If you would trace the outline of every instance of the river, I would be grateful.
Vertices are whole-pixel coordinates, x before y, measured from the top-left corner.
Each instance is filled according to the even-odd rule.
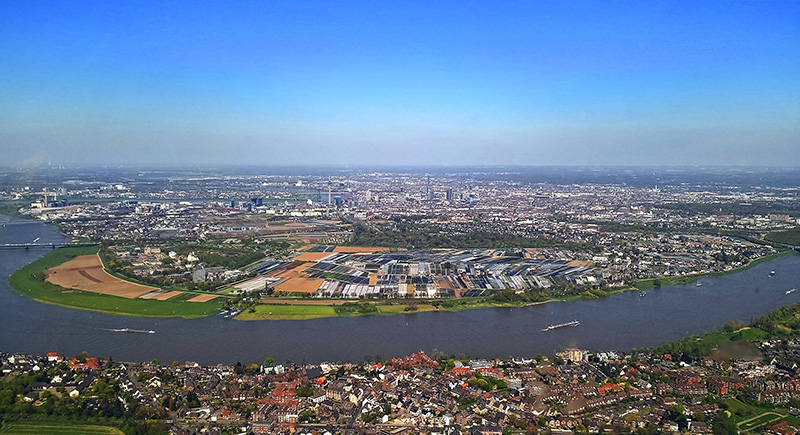
[[[491,308],[457,312],[439,312],[298,321],[237,321],[217,316],[199,319],[126,317],[72,309],[35,302],[14,292],[4,278],[0,284],[0,352],[43,354],[54,351],[69,356],[85,351],[94,356],[130,361],[194,361],[202,364],[262,362],[266,357],[297,362],[342,361],[361,361],[365,358],[400,356],[423,350],[429,353],[436,349],[448,354],[459,353],[485,358],[550,354],[564,347],[627,351],[713,330],[730,320],[748,321],[782,306],[800,301],[800,292],[785,294],[787,289],[800,287],[800,255],[779,258],[738,273],[715,278],[703,278],[701,288],[694,284],[671,286],[648,291],[646,297],[640,297],[637,292],[628,292],[593,301],[557,302],[522,308]],[[0,243],[50,242],[60,242],[66,240],[54,227],[37,222],[16,222],[0,228]],[[0,275],[7,277],[17,269],[44,254],[46,249],[0,249]],[[542,332],[545,326],[579,320],[581,325]],[[122,333],[110,331],[121,328],[156,330],[155,334]],[[767,278],[770,270],[776,270],[775,277]],[[0,215],[0,225],[10,219]]]

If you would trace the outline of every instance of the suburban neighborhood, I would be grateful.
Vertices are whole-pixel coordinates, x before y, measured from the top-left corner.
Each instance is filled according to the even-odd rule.
[[[117,417],[134,410],[137,415],[159,420],[172,434],[384,434],[631,433],[731,433],[755,429],[783,435],[800,429],[800,367],[800,341],[792,339],[757,342],[761,355],[748,359],[701,357],[663,353],[664,349],[629,353],[566,349],[550,357],[539,355],[526,359],[471,359],[466,356],[418,353],[388,360],[310,364],[277,363],[268,358],[262,364],[202,366],[191,362],[119,362],[80,355],[71,358],[52,353],[43,356],[3,355],[0,381],[3,412],[22,415],[76,406],[95,417]],[[758,409],[756,418],[744,418],[751,409]]]

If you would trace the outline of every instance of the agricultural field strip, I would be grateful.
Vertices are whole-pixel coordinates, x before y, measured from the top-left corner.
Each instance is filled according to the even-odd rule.
[[[212,300],[218,297],[219,296],[215,295],[202,294],[193,297],[187,300],[187,302],[207,302]]]
[[[186,299],[193,297],[193,293],[184,292],[166,301],[151,300],[139,298],[122,298],[104,294],[79,290],[65,289],[45,280],[44,271],[58,266],[83,255],[92,256],[97,254],[97,247],[67,247],[56,249],[47,253],[39,259],[19,269],[10,276],[9,283],[17,292],[38,301],[73,308],[132,316],[157,317],[181,317],[190,318],[203,317],[216,313],[220,309],[221,303],[217,301],[202,303],[185,304]]]
[[[47,277],[47,281],[64,288],[71,289],[77,289],[97,293],[135,299],[160,290],[156,288],[129,282],[113,276],[104,271],[101,261],[97,255],[83,255],[51,268],[44,271]]]

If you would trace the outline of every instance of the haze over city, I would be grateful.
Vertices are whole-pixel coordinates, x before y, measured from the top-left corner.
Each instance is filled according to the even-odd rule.
[[[571,165],[575,164],[668,165],[800,165],[800,50],[800,2],[727,1],[723,2],[472,2],[405,2],[389,5],[378,2],[170,2],[129,2],[5,2],[0,8],[0,102],[0,147],[5,165],[188,164],[236,164]]]

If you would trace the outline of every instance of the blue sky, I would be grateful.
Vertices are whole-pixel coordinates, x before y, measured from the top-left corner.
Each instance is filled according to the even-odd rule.
[[[667,164],[800,165],[800,1],[452,2],[295,2],[44,2],[3,2],[0,9],[0,150],[8,164],[37,164],[49,159],[67,164],[378,164],[431,165],[496,164]]]

